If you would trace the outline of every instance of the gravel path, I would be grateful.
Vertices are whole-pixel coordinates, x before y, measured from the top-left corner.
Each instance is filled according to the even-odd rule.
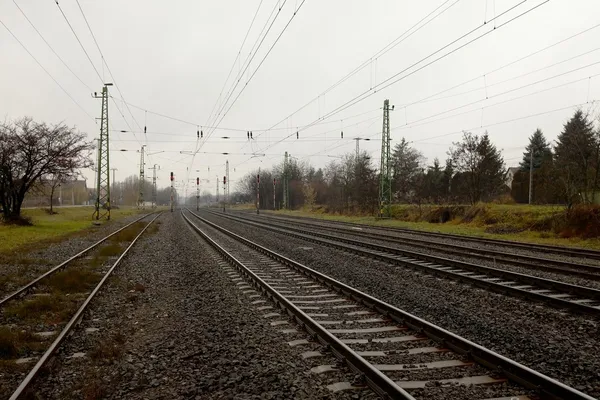
[[[375,226],[364,225],[360,224],[361,232],[382,234],[401,239],[403,238],[425,240],[432,240],[454,245],[467,245],[474,249],[487,249],[501,252],[507,254],[513,254],[555,259],[560,261],[597,266],[600,266],[600,260],[564,255],[560,255],[537,250],[530,250],[519,248],[511,247],[510,244],[486,243],[470,241],[468,236],[461,238],[456,238],[448,236],[443,237],[433,237],[426,232],[412,231],[399,231],[380,229]],[[295,218],[287,218],[279,215],[275,216],[267,213],[263,216],[274,220],[306,223],[315,224],[328,224],[335,227],[341,227],[347,229],[351,229],[351,225],[340,224],[335,221],[325,220],[321,220],[317,221],[309,219]],[[248,213],[241,213],[247,216],[253,216],[256,214]]]
[[[290,228],[301,229],[303,233],[309,233],[313,231],[368,243],[387,246],[393,248],[431,255],[480,265],[488,267],[502,269],[514,272],[581,286],[588,287],[600,290],[600,281],[595,281],[571,275],[567,271],[563,274],[553,272],[537,270],[530,268],[522,267],[504,263],[501,261],[495,262],[479,258],[475,255],[457,255],[446,252],[442,246],[436,245],[432,245],[427,249],[411,246],[411,243],[402,244],[364,237],[359,236],[359,234],[334,232],[326,230],[320,230],[317,228],[307,228],[300,225],[294,225],[292,221]],[[286,229],[286,225],[281,221],[266,220],[263,218],[251,218],[256,222],[265,224],[274,221],[273,226]]]
[[[132,215],[124,218],[97,226],[90,224],[90,228],[71,235],[68,239],[53,243],[48,242],[42,243],[34,249],[28,251],[24,254],[0,255],[0,297],[3,297],[72,256],[90,246],[109,234],[137,219],[143,215]]]
[[[108,286],[97,297],[78,328],[55,359],[48,375],[37,382],[34,394],[43,399],[79,399],[83,398],[132,399],[292,398],[296,399],[339,398],[343,396],[332,396],[325,388],[326,383],[309,371],[312,365],[299,355],[307,348],[288,346],[289,337],[282,334],[281,329],[270,325],[264,314],[271,311],[260,311],[229,277],[220,258],[186,226],[179,213],[167,213],[158,219],[162,222],[157,233],[142,239],[120,267]]]
[[[210,215],[204,214],[209,220],[217,222],[231,230],[291,258],[440,326],[593,396],[600,397],[600,355],[598,351],[600,340],[600,326],[597,319],[573,315],[541,305],[492,293],[463,284],[414,272],[294,238],[277,236],[272,232]]]

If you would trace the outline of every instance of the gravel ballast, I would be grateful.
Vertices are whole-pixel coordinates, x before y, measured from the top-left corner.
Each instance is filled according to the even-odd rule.
[[[382,234],[388,236],[398,239],[414,239],[432,241],[436,241],[454,245],[468,246],[473,249],[485,249],[497,251],[506,254],[523,255],[544,258],[551,258],[566,262],[596,266],[600,266],[600,260],[596,259],[562,254],[557,254],[539,249],[527,249],[513,246],[509,243],[492,242],[492,241],[483,242],[470,240],[470,236],[453,236],[445,235],[442,237],[436,235],[442,232],[438,232],[434,237],[429,232],[407,229],[403,230],[385,229],[375,226],[363,224],[353,225],[344,224],[338,221],[285,216],[267,213],[262,215],[275,221],[310,224],[325,224],[334,227],[352,230],[353,229],[359,228],[361,232]],[[254,216],[253,213],[242,212],[241,214],[248,216]],[[569,250],[568,247],[555,246],[560,249]]]
[[[314,364],[300,357],[307,348],[289,346],[281,327],[271,326],[264,315],[272,310],[260,311],[228,275],[215,251],[188,228],[179,213],[166,213],[159,218],[159,231],[141,239],[94,301],[82,322],[49,367],[49,373],[35,383],[34,392],[39,398],[50,399],[101,398],[118,399],[293,398],[301,399],[324,398],[344,398],[347,394],[333,395],[325,387],[326,382],[309,371]],[[319,362],[324,364],[333,363],[333,357],[329,356]]]
[[[256,242],[380,299],[475,342],[597,398],[600,394],[600,355],[597,350],[600,337],[598,320],[587,316],[578,316],[543,305],[492,293],[463,284],[422,274],[288,236],[282,236],[261,228],[249,226],[204,213],[206,218]]]
[[[321,229],[317,226],[308,227],[296,224],[292,221],[288,223],[270,218],[252,218],[252,220],[258,223],[273,223],[274,227],[284,228],[287,226],[294,229],[299,229],[304,233],[309,233],[313,231],[348,239],[357,240],[366,243],[376,244],[407,251],[421,253],[484,266],[497,269],[501,269],[518,273],[543,278],[585,287],[589,287],[600,290],[600,280],[591,280],[586,278],[573,275],[568,272],[558,273],[550,271],[524,267],[502,262],[501,260],[493,261],[479,257],[475,254],[464,254],[458,255],[446,252],[442,244],[432,244],[427,248],[412,246],[410,242],[403,243],[387,242],[383,239],[377,239],[360,236],[360,232],[335,232]],[[564,257],[553,255],[547,255],[545,256],[560,261],[565,261]],[[475,245],[471,250],[476,252],[479,247]],[[436,242],[443,242],[445,241],[435,238]],[[248,218],[248,216],[242,214],[241,217]],[[394,239],[402,239],[397,237]]]

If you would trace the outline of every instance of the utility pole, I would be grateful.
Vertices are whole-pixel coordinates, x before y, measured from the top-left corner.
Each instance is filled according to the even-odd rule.
[[[144,194],[145,174],[145,170],[144,151],[145,145],[142,145],[140,151],[140,163],[139,184],[138,207],[138,209],[143,209],[144,207]]]
[[[153,169],[152,193],[152,208],[156,208],[157,204],[157,176],[156,174],[157,164],[154,164],[152,169]],[[160,169],[160,166],[157,167]]]
[[[216,179],[216,196],[217,206],[219,202],[219,178],[217,174]]]
[[[276,208],[276,180],[277,179],[273,178],[273,209],[275,212]]]
[[[111,168],[112,173],[113,171],[112,178],[113,192],[116,187],[116,183],[115,172],[119,169],[115,168]]]
[[[257,214],[259,214],[260,206],[260,169],[259,167],[259,172],[257,175],[257,182],[256,201],[256,208]]]
[[[103,218],[110,220],[111,207],[110,198],[110,179],[109,150],[108,96],[108,86],[112,86],[112,83],[105,83],[103,87],[101,97],[94,93],[94,97],[102,99],[100,135],[98,145],[97,180],[95,210],[93,215],[93,219],[99,220]],[[106,212],[102,212],[103,208]]]
[[[288,209],[289,205],[289,197],[288,176],[288,153],[286,150],[285,155],[284,162],[283,185],[283,209]]]
[[[225,195],[224,193],[225,199],[225,201],[228,205],[230,193],[229,189],[230,187],[229,166],[229,162],[227,159],[226,164],[226,182]]]
[[[199,211],[200,193],[200,179],[198,176],[196,180],[197,186],[197,193],[196,197],[197,201],[197,211]]]
[[[174,198],[173,200],[174,194],[174,174],[172,171],[170,174],[171,187],[170,196],[170,208],[171,212],[173,212],[174,202]]]
[[[390,207],[392,198],[391,181],[391,170],[390,147],[390,112],[389,99],[384,100],[383,115],[382,142],[381,153],[380,176],[379,199],[379,218],[390,217]]]
[[[531,205],[533,200],[533,150],[533,144],[531,147],[530,157],[530,161],[529,182],[529,205]]]
[[[227,194],[227,188],[226,190],[227,184],[227,177],[225,176],[223,176],[223,193],[224,191],[223,200],[223,210],[224,214],[226,212]]]

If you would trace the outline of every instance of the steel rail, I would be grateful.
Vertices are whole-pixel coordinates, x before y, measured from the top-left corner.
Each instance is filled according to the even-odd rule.
[[[474,249],[468,246],[454,244],[431,240],[393,236],[372,232],[366,232],[323,224],[287,220],[292,224],[308,227],[315,229],[322,229],[345,234],[386,241],[403,245],[409,243],[414,246],[422,248],[427,248],[432,245],[437,246],[444,247],[443,251],[449,254],[468,256],[475,257],[495,262],[500,261],[504,263],[526,268],[549,272],[566,273],[583,277],[595,280],[600,280],[600,267],[563,261],[541,257],[537,257],[514,253],[508,253],[495,250],[478,248]],[[267,219],[276,223],[284,224],[288,222],[283,219],[269,216]],[[257,222],[256,218],[248,217],[241,213],[237,217]],[[542,262],[544,265],[537,264]]]
[[[479,364],[487,368],[500,372],[512,381],[537,392],[541,397],[556,400],[594,400],[594,398],[534,370],[475,343],[371,296],[297,262],[264,247],[224,228],[190,211],[196,218],[242,243],[258,251],[276,261],[293,268],[307,276],[368,307],[377,311],[395,321],[423,334],[452,351],[463,355],[467,355]]]
[[[318,221],[320,222],[324,221],[335,224],[371,229],[376,229],[395,232],[422,235],[448,239],[449,238],[464,241],[470,241],[490,245],[510,246],[532,251],[537,251],[562,255],[573,257],[585,257],[600,260],[600,251],[578,247],[572,247],[548,245],[532,243],[528,243],[511,240],[487,238],[482,238],[473,236],[425,231],[407,228],[371,225],[341,221],[325,220],[317,218],[286,215],[285,217],[273,215],[275,214],[268,212],[264,213],[283,220],[290,219]]]
[[[548,289],[561,291],[574,294],[580,297],[589,297],[600,302],[600,290],[565,283],[518,273],[425,254],[383,246],[335,236],[314,232],[309,235],[298,232],[299,230],[292,228],[283,229],[222,214],[213,213],[213,215],[269,230],[316,243],[326,245],[384,261],[418,270],[423,270],[433,274],[449,277],[454,280],[465,281],[480,287],[491,289],[500,293],[506,293],[547,303],[554,306],[568,308],[574,311],[579,312],[600,315],[600,308],[593,307],[588,305],[567,300],[490,281],[433,267],[429,263],[450,266],[476,272],[485,273],[493,276],[510,279]],[[407,260],[402,257],[411,257],[415,260]]]
[[[52,275],[58,271],[65,268],[70,263],[76,259],[84,255],[95,248],[111,237],[147,217],[152,213],[143,216],[126,225],[83,250],[41,275],[22,287],[18,289],[1,300],[0,301],[0,306],[2,306],[6,303],[23,293],[33,288],[40,281]]]
[[[162,213],[162,211],[150,221],[133,240],[100,281],[74,315],[65,326],[53,342],[13,393],[8,400],[17,400],[25,391],[34,380],[37,375],[43,367],[69,334],[82,317],[83,313],[115,269],[121,262],[142,235],[148,228]]]
[[[363,375],[368,386],[374,391],[385,398],[392,399],[415,400],[412,396],[393,381],[345,344],[317,322],[297,307],[271,286],[253,272],[235,257],[194,224],[182,211],[182,215],[191,228],[201,236],[214,248],[232,265],[248,278],[264,293],[293,318],[322,344],[328,346],[337,357],[345,361],[352,370]],[[193,216],[200,217],[188,210]]]

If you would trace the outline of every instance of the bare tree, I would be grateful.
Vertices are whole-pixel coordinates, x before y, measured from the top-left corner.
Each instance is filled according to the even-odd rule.
[[[25,196],[35,183],[39,182],[46,176],[72,176],[80,169],[92,165],[90,156],[93,149],[92,143],[85,141],[86,135],[62,124],[50,125],[34,122],[31,118],[25,117],[13,123],[5,123],[0,126],[0,204],[5,221],[21,221],[21,207]]]

